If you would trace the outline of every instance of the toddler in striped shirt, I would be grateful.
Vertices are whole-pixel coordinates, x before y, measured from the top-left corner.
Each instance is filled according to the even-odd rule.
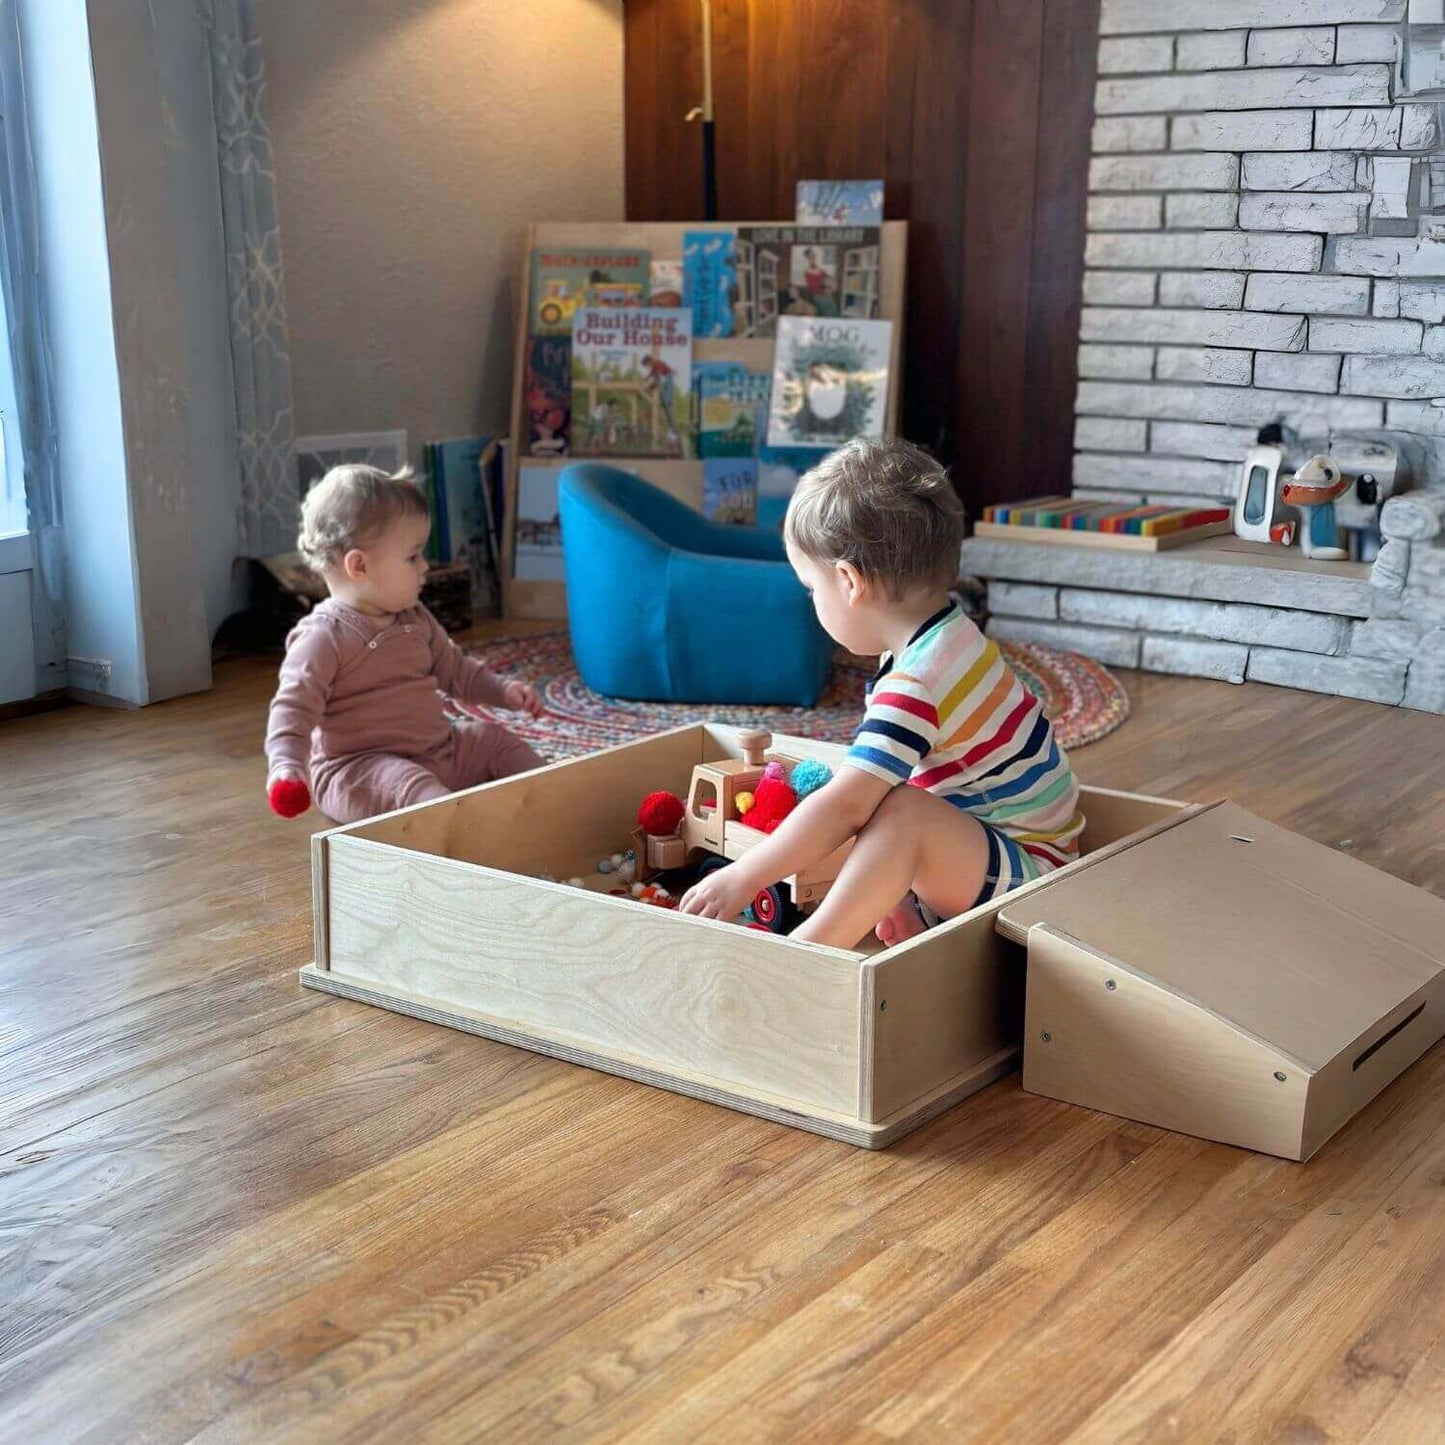
[[[734,863],[705,877],[683,896],[682,911],[709,917],[734,917],[763,888],[821,861],[850,837],[857,839],[838,878],[817,910],[792,933],[798,939],[853,949],[871,930],[889,946],[1075,859],[1083,826],[1078,785],[1039,702],[949,594],[964,529],[963,509],[943,468],[923,451],[906,442],[855,439],[801,478],[787,511],[785,538],[790,563],[809,592],[824,630],[851,652],[882,657],[855,740],[832,781],[803,800],[768,839]]]

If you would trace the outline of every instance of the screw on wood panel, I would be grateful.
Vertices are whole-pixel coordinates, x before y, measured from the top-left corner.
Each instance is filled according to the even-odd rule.
[[[1275,1079],[1280,1082],[1287,1082],[1287,1075],[1282,1071],[1275,1071],[1274,1074]]]
[[[1107,979],[1105,982],[1106,989],[1113,991],[1117,989],[1116,981],[1112,979]]]
[[[1041,1038],[1043,1042],[1047,1043],[1051,1042],[1052,1036],[1049,1031],[1043,1031],[1041,1034]]]
[[[880,1002],[880,1012],[886,1011],[886,999]]]

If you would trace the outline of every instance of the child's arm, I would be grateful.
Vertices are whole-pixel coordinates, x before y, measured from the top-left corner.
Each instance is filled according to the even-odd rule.
[[[708,917],[731,918],[761,889],[825,859],[839,845],[862,830],[892,787],[906,784],[915,768],[933,747],[939,732],[938,710],[925,684],[903,671],[891,672],[874,684],[865,714],[844,764],[829,783],[802,801],[765,844],[760,844],[731,865],[711,873],[683,895],[680,910]]]
[[[322,718],[337,673],[338,658],[335,641],[327,629],[306,619],[288,636],[286,653],[281,666],[278,688],[270,706],[265,749],[268,760],[267,794],[271,808],[282,817],[297,817],[310,807],[309,768],[312,732]]]
[[[864,827],[884,797],[891,791],[892,784],[854,767],[843,766],[828,783],[807,797],[787,816],[772,835],[729,866],[709,874],[686,892],[680,904],[681,911],[716,918],[732,918],[742,911],[761,889],[821,862]]]
[[[527,712],[534,717],[541,717],[546,710],[535,690],[529,685],[516,680],[505,680],[465,653],[449,636],[431,613],[422,608],[431,630],[429,638],[435,675],[442,691],[460,701]]]

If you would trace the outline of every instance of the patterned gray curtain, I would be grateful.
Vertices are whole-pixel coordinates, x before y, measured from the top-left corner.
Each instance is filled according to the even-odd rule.
[[[26,109],[18,14],[15,0],[0,0],[0,269],[17,408],[17,431],[24,464],[27,517],[42,585],[57,624],[65,577],[61,533],[62,511],[50,344],[43,303],[38,212],[33,160]]]
[[[218,147],[222,215],[227,257],[231,342],[241,471],[240,554],[261,557],[294,549],[298,520],[298,491],[295,477],[291,373],[271,141],[264,113],[265,73],[256,0],[195,0],[210,37],[213,105]]]

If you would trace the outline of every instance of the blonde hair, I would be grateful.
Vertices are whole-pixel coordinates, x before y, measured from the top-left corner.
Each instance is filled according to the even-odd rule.
[[[924,450],[906,441],[854,438],[800,478],[785,516],[785,537],[796,549],[818,562],[847,561],[867,579],[882,583],[894,601],[924,587],[947,587],[956,580],[965,525],[964,510],[945,469]]]
[[[346,464],[332,467],[307,494],[302,504],[297,548],[312,567],[321,570],[338,562],[349,550],[374,542],[395,522],[406,517],[430,517],[426,498],[409,465],[392,474],[364,464]]]

